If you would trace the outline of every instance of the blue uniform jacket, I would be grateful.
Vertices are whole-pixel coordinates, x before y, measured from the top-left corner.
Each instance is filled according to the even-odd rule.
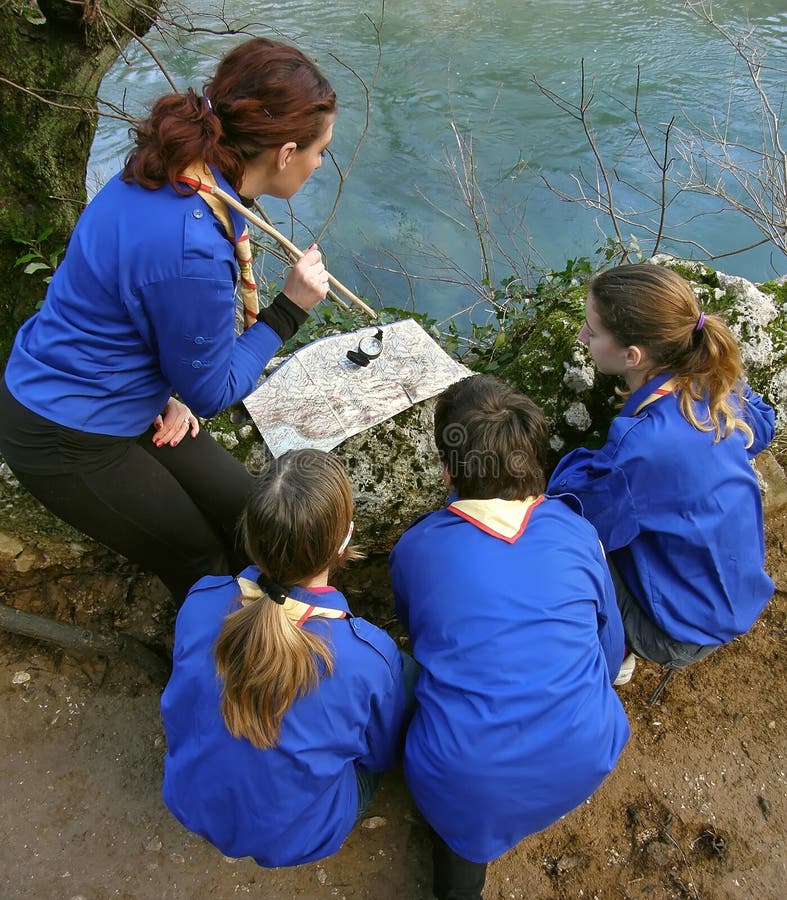
[[[627,718],[611,684],[623,657],[623,631],[609,574],[595,530],[559,499],[547,499],[532,510],[524,532],[512,543],[482,529],[445,508],[423,517],[406,531],[391,553],[391,571],[397,612],[410,633],[414,655],[421,668],[416,688],[416,712],[406,735],[404,774],[416,803],[431,826],[457,854],[479,864],[500,856],[527,835],[542,829],[585,800],[612,769],[629,735]]]
[[[764,535],[760,490],[749,460],[769,445],[774,433],[774,411],[757,395],[747,389],[743,413],[754,433],[754,444],[746,449],[744,435],[738,430],[714,444],[714,432],[702,432],[690,425],[680,412],[678,397],[671,392],[635,412],[642,402],[671,376],[663,372],[631,395],[619,415],[612,422],[606,444],[599,450],[578,449],[568,454],[558,465],[550,480],[547,492],[570,492],[580,499],[585,516],[596,528],[604,546],[636,600],[659,627],[676,640],[704,645],[723,644],[748,630],[773,594],[773,583],[764,570]],[[699,405],[700,420],[707,414],[707,405]]]
[[[215,670],[213,648],[225,616],[239,607],[240,590],[235,579],[209,576],[200,580],[190,592],[177,617],[172,675],[162,697],[161,710],[169,746],[164,767],[163,800],[185,827],[205,838],[230,857],[251,856],[262,867],[298,865],[336,853],[356,821],[358,796],[355,766],[370,771],[383,771],[398,762],[405,712],[401,657],[391,637],[361,618],[309,619],[304,627],[328,637],[336,660],[333,676],[321,679],[317,689],[298,700],[284,715],[279,746],[262,751],[246,740],[233,737],[225,727],[219,711],[221,684]],[[331,588],[317,594],[294,587],[291,596],[314,604],[348,611],[345,596]],[[240,574],[255,580],[259,571],[252,566]]]
[[[178,393],[195,414],[209,417],[251,393],[268,361],[282,342],[268,325],[259,322],[236,338],[234,327],[237,268],[233,245],[201,196],[180,196],[168,185],[152,191],[114,177],[95,197],[78,220],[63,261],[52,278],[42,309],[25,323],[18,332],[5,373],[8,388],[20,403],[51,421],[79,430],[124,437],[140,435],[149,427],[173,391]],[[240,235],[244,222],[239,213],[230,210],[236,235]],[[219,187],[237,196],[220,174],[213,170]]]

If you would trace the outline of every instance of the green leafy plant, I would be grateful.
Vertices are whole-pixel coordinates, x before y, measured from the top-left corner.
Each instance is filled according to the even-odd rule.
[[[530,285],[515,276],[504,279],[496,289],[487,284],[489,306],[485,307],[488,314],[484,322],[470,322],[469,326],[459,325],[455,319],[450,319],[441,339],[442,346],[475,371],[500,375],[517,356],[523,342],[554,311],[565,308],[575,315],[578,296],[584,302],[585,286],[597,270],[588,256],[568,259],[562,271],[548,270],[542,273],[535,285]]]
[[[14,267],[24,266],[23,271],[25,275],[34,275],[38,273],[45,273],[43,279],[46,284],[50,282],[53,275],[65,250],[65,246],[60,246],[50,251],[46,250],[44,246],[52,233],[52,228],[48,227],[34,239],[16,237],[12,240],[25,247],[26,251],[15,260]]]

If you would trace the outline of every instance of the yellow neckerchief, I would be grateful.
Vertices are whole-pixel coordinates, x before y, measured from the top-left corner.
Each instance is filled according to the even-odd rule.
[[[658,388],[648,395],[638,406],[632,415],[637,415],[643,408],[657,400],[662,396],[666,396],[674,392],[676,385],[676,379],[673,377],[666,381]]]
[[[321,607],[303,602],[288,596],[283,605],[284,611],[289,620],[299,628],[307,619],[316,616],[334,619],[347,618],[347,611]],[[255,581],[240,576],[235,579],[241,590],[241,602],[244,607],[266,596],[260,587]]]
[[[240,289],[244,310],[244,328],[248,328],[256,322],[260,310],[258,292],[253,270],[253,258],[251,252],[248,225],[244,224],[240,237],[236,240],[229,210],[225,202],[210,192],[210,187],[218,187],[210,169],[203,163],[197,162],[186,168],[178,180],[198,189],[199,193],[224,227],[229,239],[233,244],[240,273]]]
[[[447,509],[489,534],[513,544],[522,534],[526,528],[531,512],[546,498],[543,494],[536,497],[529,497],[524,500],[506,500],[495,498],[483,500],[473,499],[457,500],[448,505]]]

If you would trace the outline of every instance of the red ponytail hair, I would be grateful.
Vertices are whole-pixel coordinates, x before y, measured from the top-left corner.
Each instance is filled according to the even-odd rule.
[[[132,130],[136,145],[127,158],[122,178],[153,190],[168,182],[177,190],[183,191],[176,179],[188,165],[198,160],[214,165],[236,189],[240,186],[246,163],[266,149],[279,147],[290,141],[304,148],[318,138],[326,128],[326,118],[337,109],[335,92],[313,62],[294,46],[263,38],[254,38],[237,46],[223,58],[201,98],[191,88],[184,94],[168,94],[156,102],[148,118],[138,123]]]

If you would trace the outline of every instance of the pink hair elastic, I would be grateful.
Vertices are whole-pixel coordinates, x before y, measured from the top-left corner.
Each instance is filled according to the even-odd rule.
[[[705,314],[703,310],[699,315],[694,331],[702,331],[705,321]]]

